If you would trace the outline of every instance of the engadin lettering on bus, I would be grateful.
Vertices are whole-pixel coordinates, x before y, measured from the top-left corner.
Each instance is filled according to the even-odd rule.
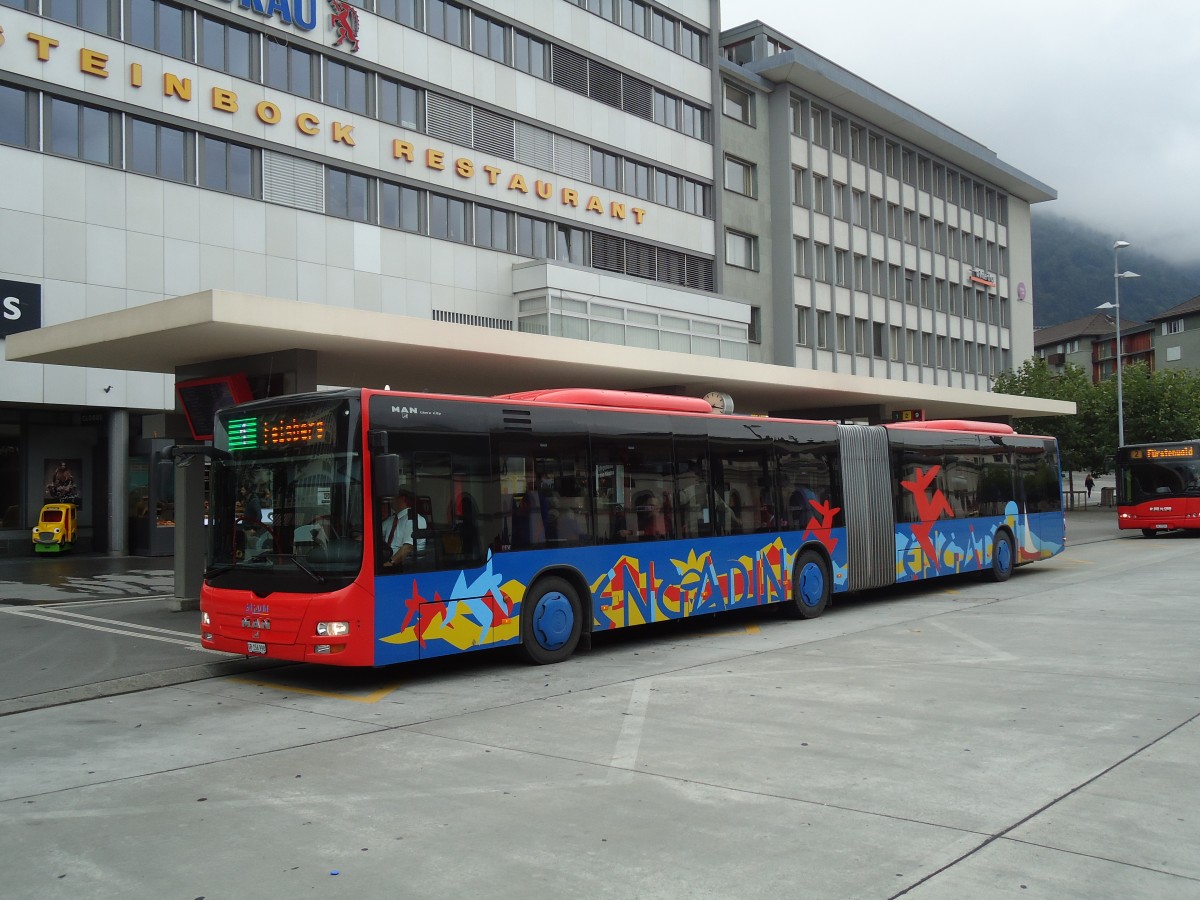
[[[302,30],[311,31],[315,29],[317,20],[316,0],[218,0],[269,18],[278,17],[282,23],[294,26]]]

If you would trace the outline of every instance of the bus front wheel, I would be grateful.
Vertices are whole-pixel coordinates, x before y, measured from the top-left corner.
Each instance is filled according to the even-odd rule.
[[[827,564],[823,556],[813,549],[802,550],[797,559],[793,572],[792,597],[783,606],[784,613],[791,618],[811,619],[820,616],[829,604],[832,588],[832,584]]]
[[[565,660],[573,653],[579,642],[583,625],[582,608],[576,589],[563,578],[549,577],[539,581],[522,601],[520,617],[521,645],[524,656],[529,662],[540,665],[555,663]]]
[[[993,541],[992,554],[992,563],[988,578],[994,582],[1003,582],[1008,580],[1013,571],[1015,559],[1015,552],[1013,539],[1010,533],[1004,530],[998,530]]]

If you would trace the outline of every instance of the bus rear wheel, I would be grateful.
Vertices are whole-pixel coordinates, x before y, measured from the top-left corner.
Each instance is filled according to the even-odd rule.
[[[1157,535],[1157,531],[1154,529],[1149,529],[1145,528],[1140,530],[1144,538],[1152,538]]]
[[[829,603],[832,589],[832,583],[827,565],[823,556],[814,550],[806,549],[799,554],[794,567],[791,599],[783,604],[783,611],[788,617],[807,619],[819,617],[825,610]]]
[[[1013,537],[1007,530],[998,530],[993,541],[992,552],[992,562],[988,577],[992,582],[1003,582],[1008,580],[1013,572],[1015,557]]]
[[[521,603],[520,624],[522,652],[529,662],[539,665],[555,663],[565,660],[574,652],[579,642],[583,625],[582,607],[576,590],[564,578],[548,577],[537,582]]]

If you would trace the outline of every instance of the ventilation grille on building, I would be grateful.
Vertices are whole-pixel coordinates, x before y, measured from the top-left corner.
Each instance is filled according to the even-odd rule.
[[[299,209],[320,213],[324,213],[324,172],[321,164],[311,161],[264,150],[262,154],[263,168],[263,199],[268,202],[278,203]]]
[[[649,84],[627,76],[623,76],[623,109],[627,112],[645,119],[653,119],[653,89]]]
[[[472,145],[472,107],[465,103],[430,92],[426,97],[427,132],[430,136],[449,140],[466,147]]]
[[[554,145],[556,165],[556,171],[564,175],[584,181],[591,181],[591,151],[590,146],[581,142],[556,134],[554,138]]]
[[[474,148],[512,159],[515,155],[515,122],[511,118],[477,107],[474,111]]]
[[[627,274],[637,277],[652,279],[656,279],[655,248],[638,242],[626,241],[626,258]]]
[[[620,273],[625,273],[625,240],[600,233],[594,233],[592,240],[592,267]]]
[[[517,122],[517,142],[515,156],[517,161],[550,171],[554,170],[553,134],[547,130],[521,122]]]
[[[507,330],[514,330],[514,323],[510,320],[434,309],[432,314],[433,320],[443,322]]]
[[[595,61],[589,61],[589,76],[592,98],[615,108],[621,109],[621,73],[610,67]]]
[[[558,45],[552,45],[552,82],[557,85],[586,96],[588,92],[588,62],[586,58],[579,54]]]

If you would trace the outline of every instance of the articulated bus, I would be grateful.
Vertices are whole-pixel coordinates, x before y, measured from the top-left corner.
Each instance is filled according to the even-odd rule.
[[[1116,457],[1116,497],[1119,529],[1140,529],[1144,537],[1153,537],[1158,533],[1178,529],[1200,529],[1200,440],[1166,443],[1131,445],[1119,447]]]
[[[718,414],[702,399],[588,389],[561,389],[478,398],[365,390],[342,390],[249,402],[218,413],[210,505],[210,555],[201,596],[203,646],[221,651],[314,663],[375,666],[511,645],[537,664],[562,661],[596,632],[770,604],[794,618],[818,617],[838,594],[972,571],[1003,582],[1016,566],[1052,556],[1063,549],[1065,529],[1057,445],[1053,438],[1021,436],[1005,425],[952,421],[867,426]],[[408,547],[397,548],[396,521],[406,524]]]

